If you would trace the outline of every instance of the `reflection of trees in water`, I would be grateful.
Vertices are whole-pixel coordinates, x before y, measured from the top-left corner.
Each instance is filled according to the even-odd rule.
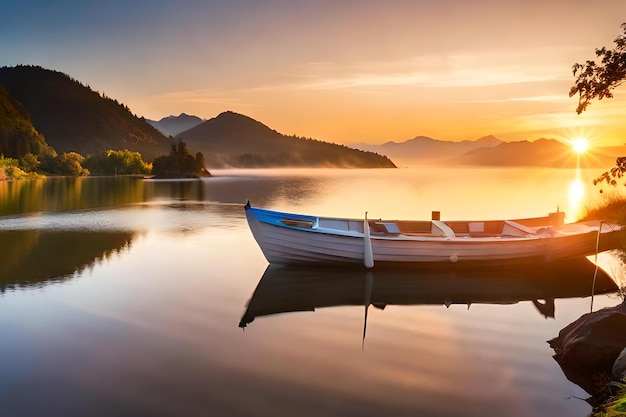
[[[321,186],[320,180],[315,178],[292,176],[264,176],[259,176],[214,177],[202,179],[190,180],[145,181],[144,192],[145,201],[165,200],[188,201],[210,201],[226,203],[244,204],[248,198],[256,205],[267,206],[278,200],[283,200],[293,202],[298,202],[311,196],[318,196]]]
[[[199,179],[193,179],[191,180],[173,180],[157,181],[149,180],[144,182],[144,201],[165,200],[188,201],[204,201],[204,190],[203,181]]]
[[[256,205],[268,206],[277,201],[299,202],[310,197],[319,195],[322,186],[319,179],[287,175],[282,176],[259,176],[215,177],[198,180],[147,181],[134,177],[102,177],[88,178],[65,177],[5,182],[0,182],[0,216],[6,216],[37,212],[53,212],[118,206],[160,200],[191,201],[209,201],[244,204],[248,198]]]
[[[80,177],[60,177],[35,180],[25,180],[6,182],[0,182],[0,216],[49,211],[60,211],[104,207],[110,207],[141,202],[143,201],[143,182],[140,178],[128,177],[102,177],[98,178]]]
[[[0,265],[0,293],[10,288],[38,285],[57,280],[61,280],[94,264],[108,258],[130,246],[133,236],[132,232],[80,231],[55,231],[18,230],[0,232],[0,251],[3,261]]]

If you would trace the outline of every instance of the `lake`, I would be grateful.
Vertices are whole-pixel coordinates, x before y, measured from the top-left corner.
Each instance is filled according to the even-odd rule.
[[[572,221],[582,211],[582,200],[600,198],[590,180],[600,172],[551,169],[437,168],[387,170],[222,170],[203,180],[159,181],[130,178],[60,178],[0,183],[0,414],[10,416],[443,416],[586,416],[590,411],[586,392],[565,377],[546,341],[557,336],[560,329],[590,310],[593,268],[564,267],[550,270],[459,272],[357,272],[269,267],[247,227],[243,206],[248,198],[256,206],[312,214],[356,217],[429,218],[433,210],[440,211],[442,220],[540,217],[559,209]],[[622,299],[610,291],[608,278],[599,277],[593,300],[593,310],[618,304]],[[365,322],[365,293],[372,297]]]

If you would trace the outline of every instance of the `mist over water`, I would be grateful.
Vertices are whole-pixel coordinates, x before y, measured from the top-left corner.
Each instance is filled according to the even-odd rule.
[[[483,271],[479,274],[374,273],[369,282],[358,274],[336,271],[293,271],[268,267],[245,222],[243,205],[248,198],[253,205],[303,213],[361,218],[366,210],[371,218],[429,218],[433,209],[441,212],[442,219],[488,219],[542,216],[557,210],[576,213],[581,203],[571,199],[570,182],[580,177],[586,196],[596,193],[589,179],[598,173],[564,170],[484,169],[428,169],[366,170],[215,170],[216,177],[192,181],[147,181],[129,178],[74,178],[0,184],[0,411],[12,416],[65,415],[247,416],[251,415],[476,416],[586,416],[591,408],[582,400],[587,393],[564,377],[546,341],[556,336],[560,329],[589,310],[593,265],[550,271]],[[619,303],[607,275],[599,274],[593,309]],[[366,339],[362,350],[366,294],[369,298]],[[616,264],[614,273],[623,279],[623,267]],[[616,261],[603,253],[602,262]]]

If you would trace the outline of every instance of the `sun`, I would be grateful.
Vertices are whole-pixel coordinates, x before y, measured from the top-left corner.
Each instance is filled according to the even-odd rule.
[[[580,154],[584,153],[589,147],[589,144],[586,138],[578,138],[571,141],[570,144],[575,153]]]

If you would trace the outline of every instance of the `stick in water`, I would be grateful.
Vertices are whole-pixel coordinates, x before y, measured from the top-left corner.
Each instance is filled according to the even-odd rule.
[[[365,285],[364,304],[365,308],[364,317],[363,331],[362,338],[362,350],[364,350],[364,343],[366,335],[367,321],[368,313],[368,309],[371,302],[371,298],[373,283],[373,271],[367,271],[365,277]]]

